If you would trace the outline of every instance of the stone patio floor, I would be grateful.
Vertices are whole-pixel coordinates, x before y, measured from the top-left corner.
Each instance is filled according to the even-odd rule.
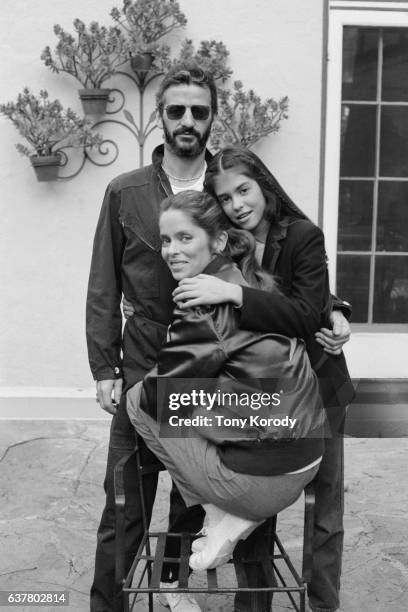
[[[46,610],[71,610],[77,612],[87,612],[89,588],[92,580],[95,536],[104,499],[102,487],[110,422],[98,420],[45,421],[1,420],[0,428],[0,590],[69,590],[70,607],[47,607]],[[342,612],[406,612],[408,604],[408,438],[370,439],[346,438],[345,543],[342,584]],[[300,553],[303,500],[280,515],[280,535],[290,554],[298,561]],[[167,521],[169,480],[167,474],[162,473],[154,513],[154,528],[165,529]],[[230,612],[232,608],[232,595],[199,595],[197,599],[205,612]],[[274,611],[290,610],[287,598],[280,596],[274,599]],[[31,606],[4,606],[4,610],[26,610],[45,609]],[[134,610],[143,612],[148,609],[145,600],[140,599]],[[157,604],[158,612],[166,610]]]

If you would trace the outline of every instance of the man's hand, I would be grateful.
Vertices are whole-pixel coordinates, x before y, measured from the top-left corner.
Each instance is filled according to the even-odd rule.
[[[315,338],[318,343],[322,345],[325,351],[330,354],[337,355],[341,353],[343,345],[350,339],[351,330],[349,323],[340,310],[333,310],[330,315],[330,321],[332,325],[332,329],[322,328],[315,334]]]
[[[113,415],[115,415],[122,393],[123,381],[122,377],[117,379],[97,381],[96,386],[97,399],[102,409]],[[113,392],[113,398],[111,397]]]
[[[130,302],[124,297],[123,296],[122,305],[122,309],[124,317],[127,319],[133,316],[135,312],[135,310],[131,302]]]
[[[238,285],[224,281],[213,276],[204,274],[200,274],[194,277],[182,279],[179,283],[178,287],[174,290],[172,295],[174,300],[180,308],[186,308],[204,305],[210,305],[228,302],[232,302],[236,306],[240,307],[242,304],[242,288]]]

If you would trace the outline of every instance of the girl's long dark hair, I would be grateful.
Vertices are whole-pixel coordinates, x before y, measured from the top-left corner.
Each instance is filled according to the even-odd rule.
[[[285,216],[301,219],[309,219],[303,212],[293,201],[283,189],[277,180],[257,155],[247,148],[240,146],[231,145],[224,148],[214,156],[208,165],[205,176],[204,187],[205,191],[216,197],[215,192],[215,178],[222,172],[236,167],[243,174],[257,182],[265,198],[266,204],[265,217],[272,224],[278,221]]]
[[[274,285],[273,277],[262,270],[255,257],[255,248],[256,242],[254,237],[249,231],[233,227],[229,219],[213,196],[208,193],[191,190],[186,190],[170,196],[163,200],[160,207],[160,214],[170,209],[179,210],[188,215],[194,223],[206,232],[210,240],[216,238],[221,231],[226,231],[228,235],[227,245],[222,254],[232,259],[238,266],[249,285],[267,290],[271,289]]]

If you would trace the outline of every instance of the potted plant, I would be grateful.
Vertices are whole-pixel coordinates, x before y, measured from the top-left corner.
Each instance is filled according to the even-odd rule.
[[[181,46],[180,52],[177,58],[173,60],[173,64],[185,61],[186,63],[190,61],[197,64],[202,68],[212,74],[215,80],[220,80],[224,82],[231,76],[233,71],[227,64],[230,53],[222,41],[209,40],[201,41],[197,51],[191,39],[186,39]]]
[[[71,108],[64,109],[59,100],[50,100],[47,90],[41,90],[37,98],[28,88],[24,88],[23,92],[18,95],[16,101],[0,105],[0,112],[11,120],[19,132],[28,142],[30,147],[19,143],[15,146],[21,154],[29,157],[32,165],[35,170],[39,181],[56,180],[61,162],[61,157],[58,153],[58,148],[70,146],[90,147],[101,142],[101,136],[92,132],[90,122],[79,117]]]
[[[168,34],[178,28],[183,27],[187,24],[187,19],[180,9],[179,3],[173,0],[124,0],[121,9],[113,8],[110,14],[114,21],[126,32],[128,48],[132,69],[136,72],[146,73],[152,70],[162,72],[164,66],[169,62],[170,48],[166,45],[159,41]]]
[[[79,96],[86,114],[104,114],[111,89],[101,87],[103,83],[112,76],[119,67],[128,61],[126,40],[124,35],[118,27],[109,27],[101,26],[93,20],[88,27],[79,19],[75,19],[73,23],[75,31],[75,36],[67,32],[58,24],[54,26],[54,32],[58,38],[58,42],[53,53],[48,45],[42,52],[41,57],[45,64],[57,73],[64,72],[73,76],[82,84],[83,88],[79,90]]]
[[[214,123],[210,139],[210,147],[216,151],[228,144],[239,144],[250,147],[262,138],[279,130],[281,121],[288,118],[288,97],[284,97],[276,101],[270,98],[263,102],[253,90],[245,91],[241,81],[234,81],[232,90],[219,88],[219,111]]]

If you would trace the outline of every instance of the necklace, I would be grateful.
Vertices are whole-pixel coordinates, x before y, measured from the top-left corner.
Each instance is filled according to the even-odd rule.
[[[187,182],[196,181],[201,178],[205,171],[206,167],[205,163],[204,166],[201,172],[198,176],[189,178],[184,178],[176,177],[172,175],[165,169],[163,165],[161,166],[167,177],[174,180],[182,182]]]

